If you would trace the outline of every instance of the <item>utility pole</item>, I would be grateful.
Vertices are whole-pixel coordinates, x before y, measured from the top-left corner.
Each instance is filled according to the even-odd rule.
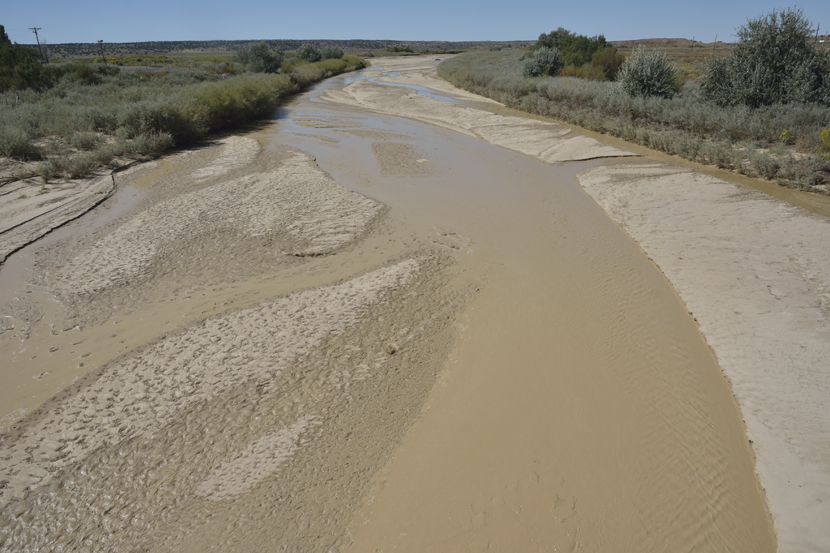
[[[107,62],[104,54],[103,41],[104,40],[99,40],[97,41],[100,47],[102,60],[105,65]]]
[[[43,61],[48,64],[48,60],[45,56],[42,49],[39,41],[38,32],[41,28],[33,27],[35,28],[28,28],[33,31],[36,36],[36,39],[41,59]]]

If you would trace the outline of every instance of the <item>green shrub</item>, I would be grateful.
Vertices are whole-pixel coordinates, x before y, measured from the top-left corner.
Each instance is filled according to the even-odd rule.
[[[555,76],[564,64],[561,54],[556,48],[542,47],[533,52],[531,57],[524,62],[523,69],[523,75],[527,77]]]
[[[647,51],[641,45],[632,56],[624,62],[618,73],[618,79],[624,91],[631,97],[654,97],[671,98],[676,92],[675,83],[676,71],[668,62],[665,54],[658,49]]]
[[[708,60],[701,86],[702,97],[721,105],[744,105],[756,107],[779,103],[810,102],[830,104],[830,60],[827,53],[816,49],[812,38],[813,30],[810,22],[799,9],[786,9],[752,20],[737,31],[739,41],[729,56]]]
[[[617,52],[617,47],[612,46],[598,51],[593,54],[591,58],[591,66],[600,70],[608,80],[616,80],[619,71],[626,59],[624,55]]]
[[[348,64],[346,60],[340,59],[325,59],[315,64],[319,67],[325,71],[329,75],[331,75],[343,72],[346,68]]]
[[[830,160],[830,128],[825,128],[820,132],[819,145],[818,151],[822,154],[824,158]]]
[[[51,89],[8,91],[0,94],[0,156],[34,160],[48,158],[27,171],[48,179],[72,177],[110,162],[116,156],[157,155],[177,145],[181,146],[205,138],[208,134],[272,115],[287,96],[328,76],[365,67],[366,61],[356,56],[346,56],[342,59],[329,59],[313,64],[298,59],[290,74],[245,73],[228,77],[219,74],[211,68],[181,71],[172,73],[139,75],[87,64],[79,69],[61,69],[62,78]],[[33,141],[51,137],[42,149],[35,146]],[[96,76],[91,84],[83,81],[89,76]],[[76,154],[69,147],[85,151]]]
[[[134,153],[141,155],[159,155],[172,148],[175,144],[173,137],[170,133],[164,132],[149,132],[135,137],[130,145],[129,150]]]
[[[285,56],[283,52],[271,48],[264,42],[259,42],[248,48],[241,49],[236,55],[236,60],[245,64],[249,71],[257,73],[275,73],[279,72]]]
[[[323,60],[334,59],[338,59],[342,58],[344,54],[342,50],[338,47],[333,45],[328,45],[322,49],[321,54]]]
[[[296,56],[310,63],[319,62],[322,58],[322,52],[316,47],[312,44],[308,43],[304,43],[297,51]]]
[[[362,69],[368,67],[370,64],[363,58],[356,56],[350,55],[346,55],[342,58],[347,64],[345,71],[352,71]]]
[[[96,133],[90,132],[80,132],[72,135],[69,142],[72,147],[82,150],[92,150],[100,143],[101,139]]]
[[[22,159],[29,159],[39,157],[39,153],[36,147],[32,143],[26,132],[20,129],[12,128],[0,127],[0,155],[7,157],[14,157]]]
[[[590,80],[599,81],[604,81],[608,80],[606,73],[601,68],[591,65],[586,65],[581,67],[567,66],[559,70],[558,75],[565,77],[573,77]]]
[[[297,83],[301,87],[305,87],[324,78],[326,74],[325,70],[321,68],[318,64],[305,64],[307,65],[302,65],[292,70],[291,75],[292,80]]]

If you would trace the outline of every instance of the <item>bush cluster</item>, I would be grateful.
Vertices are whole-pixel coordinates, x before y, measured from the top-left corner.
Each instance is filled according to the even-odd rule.
[[[533,49],[546,48],[556,49],[560,51],[565,64],[580,67],[590,62],[594,53],[607,49],[610,45],[602,34],[590,38],[584,35],[578,35],[560,26],[558,29],[547,34],[542,33]]]
[[[317,62],[323,59],[323,55],[321,51],[314,45],[309,43],[305,43],[298,49],[295,56],[307,62],[312,63]]]
[[[341,48],[334,45],[328,45],[323,48],[321,52],[323,60],[332,59],[338,59],[342,58],[344,54]]]
[[[235,56],[236,61],[246,65],[247,69],[252,72],[259,73],[278,73],[285,58],[285,54],[278,50],[270,48],[266,42],[260,42],[247,48],[240,49]]]
[[[32,170],[46,179],[79,177],[119,156],[157,155],[175,146],[183,146],[205,138],[212,133],[272,115],[286,97],[326,77],[365,67],[366,61],[353,55],[298,66],[288,74],[258,73],[249,72],[230,76],[202,69],[151,74],[119,73],[117,67],[64,64],[73,76],[61,80],[50,89],[11,91],[0,94],[0,155],[38,162]]]
[[[822,130],[830,119],[830,108],[817,104],[781,104],[753,109],[747,106],[720,106],[702,100],[693,86],[687,85],[681,93],[669,98],[658,96],[629,96],[618,83],[590,81],[565,77],[530,79],[524,77],[520,60],[522,52],[507,50],[499,52],[468,52],[442,62],[438,67],[439,75],[459,87],[491,98],[514,108],[576,124],[590,130],[609,134],[668,153],[749,175],[777,181],[784,185],[825,192],[830,181],[830,161],[808,153],[819,151]],[[788,129],[794,143],[804,155],[794,156],[776,152],[783,129]]]
[[[830,58],[827,53],[816,48],[813,39],[813,29],[809,20],[797,9],[786,9],[752,20],[737,31],[739,41],[728,56],[708,60],[701,88],[703,97],[720,105],[747,105],[752,107],[767,106],[779,103],[814,102],[830,105]]]

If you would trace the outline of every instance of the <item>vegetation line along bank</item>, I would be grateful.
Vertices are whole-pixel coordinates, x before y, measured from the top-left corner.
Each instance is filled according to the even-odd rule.
[[[460,88],[495,99],[510,107],[571,123],[694,161],[712,165],[750,176],[775,181],[785,186],[826,194],[830,193],[830,55],[814,41],[812,26],[799,10],[783,10],[748,22],[738,33],[739,41],[728,54],[707,59],[700,78],[689,78],[693,71],[678,71],[660,51],[639,50],[626,60],[600,36],[577,41],[563,28],[541,37],[531,52],[516,50],[467,52],[439,64],[438,74]],[[571,52],[575,43],[585,52],[579,59]]]
[[[0,156],[17,159],[16,180],[39,175],[45,184],[53,180],[83,177],[121,157],[153,156],[204,139],[212,134],[256,120],[270,117],[286,98],[327,77],[366,67],[368,63],[362,58],[344,55],[339,49],[320,51],[311,46],[292,54],[274,51],[258,45],[244,51],[233,61],[203,63],[200,67],[169,71],[126,71],[109,64],[72,63],[44,66],[39,64],[30,50],[12,44],[0,25],[2,62],[0,102]]]

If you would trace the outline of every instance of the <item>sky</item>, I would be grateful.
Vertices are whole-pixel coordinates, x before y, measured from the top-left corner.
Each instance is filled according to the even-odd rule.
[[[315,0],[310,2],[263,0],[144,0],[140,2],[120,0],[40,0],[36,1],[2,0],[0,20],[11,40],[23,44],[33,44],[36,40],[29,27],[40,27],[39,37],[47,43],[94,42],[100,39],[108,43],[177,40],[316,39],[363,39],[478,41],[534,40],[542,33],[561,27],[590,36],[602,34],[609,40],[653,38],[687,38],[711,43],[714,39],[733,41],[736,29],[745,24],[748,18],[756,18],[777,9],[798,6],[823,34],[830,33],[830,0],[802,0],[796,5],[764,0],[700,0],[681,2],[662,0],[567,0],[421,0],[406,2],[391,0]]]

